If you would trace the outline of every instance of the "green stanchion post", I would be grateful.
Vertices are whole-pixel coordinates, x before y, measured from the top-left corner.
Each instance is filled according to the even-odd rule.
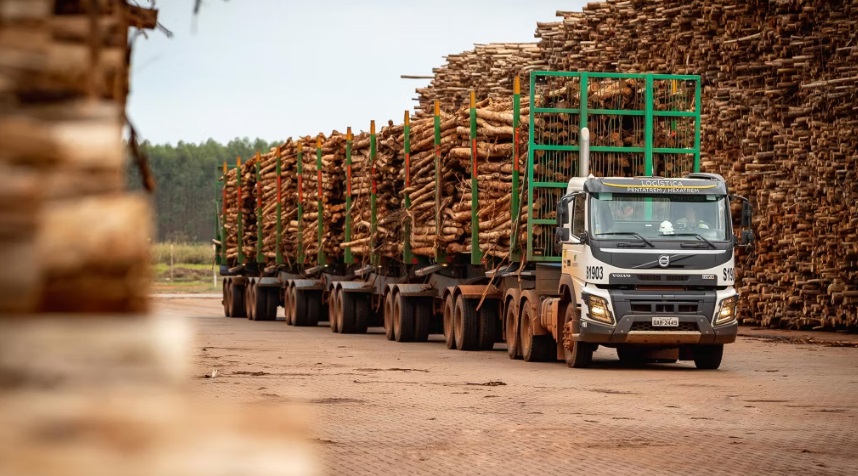
[[[477,147],[477,132],[476,109],[475,93],[472,89],[470,93],[470,126],[472,178],[471,179],[471,265],[480,265],[482,261],[482,254],[479,245],[479,219],[478,215],[479,209],[478,186]]]
[[[245,264],[245,258],[243,250],[243,228],[242,205],[242,192],[241,177],[242,173],[241,168],[241,158],[238,156],[236,163],[237,191],[237,238],[238,260],[238,264]]]
[[[521,259],[521,252],[518,245],[518,234],[520,210],[520,136],[519,128],[520,102],[520,77],[516,76],[514,80],[513,111],[513,147],[514,145],[513,156],[512,187],[511,204],[510,210],[512,221],[515,225],[510,236],[510,260],[518,263]]]
[[[404,225],[403,259],[406,264],[412,264],[414,261],[411,251],[411,245],[410,241],[411,237],[412,219],[410,215],[410,209],[411,205],[409,189],[411,185],[410,176],[411,178],[410,156],[411,152],[410,145],[410,115],[408,111],[405,111],[404,118],[404,144],[405,166],[405,194],[404,198],[406,214],[406,219]]]
[[[319,266],[324,266],[326,263],[323,245],[324,221],[324,214],[322,198],[323,198],[322,165],[322,136],[317,137],[316,158],[317,180],[317,236],[318,256],[317,261]]]
[[[298,262],[302,264],[305,262],[305,258],[303,246],[303,198],[303,144],[298,140],[297,147],[297,170],[298,182],[297,227],[297,238]]]
[[[263,243],[262,206],[262,185],[260,168],[261,156],[259,152],[257,152],[254,160],[255,164],[255,169],[257,196],[257,227],[256,262],[259,264],[265,264],[265,257],[263,253]]]

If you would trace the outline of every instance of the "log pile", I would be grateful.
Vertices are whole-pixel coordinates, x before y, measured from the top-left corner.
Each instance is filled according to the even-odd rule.
[[[405,179],[404,168],[405,164],[404,147],[404,124],[394,125],[390,120],[387,126],[383,127],[378,136],[378,150],[375,180],[377,184],[377,235],[375,239],[376,250],[380,256],[393,259],[403,257],[404,225],[406,218],[402,194]]]
[[[131,6],[122,1],[90,2],[59,0],[1,0],[0,5],[0,159],[0,172],[5,177],[0,208],[0,258],[5,271],[0,279],[0,314],[41,311],[62,312],[138,312],[145,309],[149,278],[148,259],[151,210],[145,197],[125,193],[125,155],[122,141],[123,115],[128,88],[129,28],[152,29],[156,24],[157,11]]]
[[[334,131],[328,136],[319,135],[316,141],[309,137],[300,140],[304,147],[303,160],[303,235],[304,265],[313,266],[319,264],[319,243],[318,236],[320,219],[322,224],[321,252],[327,260],[341,256],[343,251],[339,245],[344,241],[345,209],[345,135]],[[317,165],[316,151],[319,140],[321,144],[321,170]],[[322,215],[318,214],[320,202],[322,206]]]
[[[703,76],[702,171],[724,174],[732,192],[750,197],[755,205],[754,227],[758,240],[755,252],[738,254],[737,265],[746,323],[793,328],[858,328],[858,222],[855,205],[858,191],[856,184],[858,115],[852,107],[858,88],[858,49],[850,42],[858,28],[858,7],[853,3],[831,3],[811,0],[777,3],[728,1],[702,2],[633,0],[620,2],[591,3],[580,13],[559,12],[562,36],[556,23],[539,25],[536,32],[547,63],[555,69],[631,72],[654,71]]]
[[[341,244],[342,248],[348,247],[356,258],[356,262],[362,262],[369,257],[371,241],[371,203],[370,198],[372,187],[372,165],[370,161],[370,133],[363,132],[354,137],[352,142],[351,169],[351,180],[347,180],[347,193],[351,193],[351,208],[347,210],[352,224],[352,233],[349,241]]]
[[[543,61],[543,57],[536,43],[493,43],[482,45],[475,45],[475,49],[446,56],[447,64],[433,70],[434,78],[427,87],[417,89],[419,105],[415,107],[418,117],[432,117],[434,101],[439,100],[447,110],[456,110],[469,104],[469,90],[474,90],[478,98],[509,98],[513,93],[513,82],[516,75],[527,79],[530,71],[547,69],[547,64]],[[523,95],[528,96],[527,82],[523,80]]]

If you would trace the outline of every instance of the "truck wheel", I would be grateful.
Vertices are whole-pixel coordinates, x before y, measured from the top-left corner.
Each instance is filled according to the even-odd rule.
[[[563,347],[565,360],[569,368],[586,368],[590,366],[592,362],[592,356],[597,347],[592,344],[580,342],[572,338],[573,326],[573,322],[578,321],[578,311],[574,302],[567,305],[564,317],[564,324],[563,329],[564,343]]]
[[[255,297],[253,293],[254,289],[253,282],[251,281],[244,287],[245,293],[244,299],[246,312],[245,312],[247,319],[251,320],[255,320],[254,308],[255,306]]]
[[[223,279],[222,284],[222,303],[225,317],[230,317],[231,298],[229,294],[230,287],[228,281],[225,279]]]
[[[251,286],[252,306],[252,320],[262,321],[265,320],[269,320],[267,317],[267,289],[259,286],[256,282]]]
[[[415,309],[413,301],[405,298],[398,292],[394,298],[393,326],[394,330],[394,337],[397,342],[408,342],[414,340],[415,328]]]
[[[247,316],[244,297],[245,293],[245,287],[231,282],[229,294],[231,297],[231,303],[230,316],[234,318],[241,318]]]
[[[460,295],[457,297],[454,315],[454,328],[456,344],[456,348],[460,350],[478,350],[479,342],[479,320],[475,308],[477,303],[473,300],[467,299]]]
[[[285,292],[284,307],[284,312],[287,324],[291,326],[291,325],[295,325],[295,318],[296,292],[293,286],[287,284]]]
[[[718,369],[721,363],[723,355],[723,344],[719,344],[715,345],[697,345],[692,348],[693,357],[695,364],[698,369]]]
[[[355,305],[354,295],[352,294],[345,293],[344,290],[338,290],[337,303],[339,308],[337,316],[339,332],[351,334],[355,332]]]
[[[510,359],[518,359],[522,358],[519,331],[519,303],[517,299],[511,299],[507,305],[504,322],[505,328],[505,338],[508,350],[508,355]]]
[[[317,292],[305,291],[296,290],[295,320],[294,325],[299,326],[317,326],[319,321],[319,317],[322,311],[321,295]]]
[[[383,315],[384,319],[385,337],[386,335],[387,340],[393,341],[395,336],[394,335],[394,329],[393,324],[394,318],[393,316],[394,310],[393,294],[390,292],[385,296],[384,305],[384,311]]]
[[[497,302],[493,300],[485,300],[478,312],[479,330],[478,348],[481,350],[492,350],[497,336],[500,322]]]
[[[428,341],[433,313],[433,303],[432,299],[415,299],[414,302],[415,314],[414,319],[415,323],[414,334],[414,342],[424,342]]]
[[[354,294],[352,298],[352,305],[354,312],[354,333],[363,334],[367,332],[369,320],[371,312],[371,299],[369,295],[359,294]]]
[[[448,350],[456,348],[455,333],[454,323],[455,305],[453,299],[453,295],[449,294],[445,299],[444,303],[443,324],[443,331],[445,339],[445,344]]]
[[[277,319],[277,315],[279,304],[279,296],[280,288],[276,287],[264,287],[266,297],[265,302],[265,307],[264,320],[273,321]]]
[[[329,295],[328,304],[328,318],[331,331],[335,333],[343,332],[343,319],[341,295],[337,288],[333,288]]]
[[[531,319],[535,317],[533,308],[525,301],[519,322],[521,348],[523,360],[527,362],[543,362],[551,360],[553,348],[552,347],[553,341],[549,335],[533,335],[532,330],[532,323]]]

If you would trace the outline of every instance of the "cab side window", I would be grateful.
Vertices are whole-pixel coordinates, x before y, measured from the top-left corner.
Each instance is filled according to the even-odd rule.
[[[572,206],[571,235],[574,236],[580,237],[585,230],[585,196],[583,193],[575,196]]]

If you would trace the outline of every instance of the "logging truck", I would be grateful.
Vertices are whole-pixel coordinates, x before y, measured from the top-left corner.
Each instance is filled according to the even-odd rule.
[[[374,255],[360,263],[349,252],[351,222],[346,222],[344,256],[330,260],[320,255],[315,266],[297,269],[279,265],[262,269],[251,261],[233,266],[222,263],[225,314],[273,320],[279,304],[285,308],[286,322],[295,325],[315,325],[326,318],[333,332],[362,333],[372,326],[384,326],[386,338],[400,342],[426,341],[431,333],[443,334],[447,349],[486,350],[505,342],[509,358],[530,361],[565,360],[570,367],[588,367],[598,346],[614,347],[620,360],[631,364],[693,360],[698,368],[713,369],[720,366],[724,344],[734,342],[737,333],[738,297],[735,287],[734,248],[752,243],[751,212],[747,199],[730,195],[725,182],[719,175],[700,173],[700,80],[699,76],[570,72],[531,72],[526,127],[520,127],[520,89],[517,78],[512,104],[513,135],[510,212],[512,219],[508,256],[488,255],[481,239],[478,128],[472,92],[471,105],[470,243],[466,253],[446,253],[440,248],[432,259],[411,253],[410,229],[424,225],[404,219],[403,256],[394,260]],[[405,190],[409,190],[409,125],[407,114],[404,128]],[[442,161],[435,157],[435,190],[441,189]],[[437,102],[434,121],[436,152],[441,141]],[[352,183],[349,142],[346,155],[347,181]],[[373,234],[375,230],[376,186],[372,182]],[[732,213],[741,213],[740,226],[735,230]],[[520,157],[526,128],[526,161]],[[409,213],[409,196],[405,192],[402,206]],[[371,132],[374,155],[375,130]]]

